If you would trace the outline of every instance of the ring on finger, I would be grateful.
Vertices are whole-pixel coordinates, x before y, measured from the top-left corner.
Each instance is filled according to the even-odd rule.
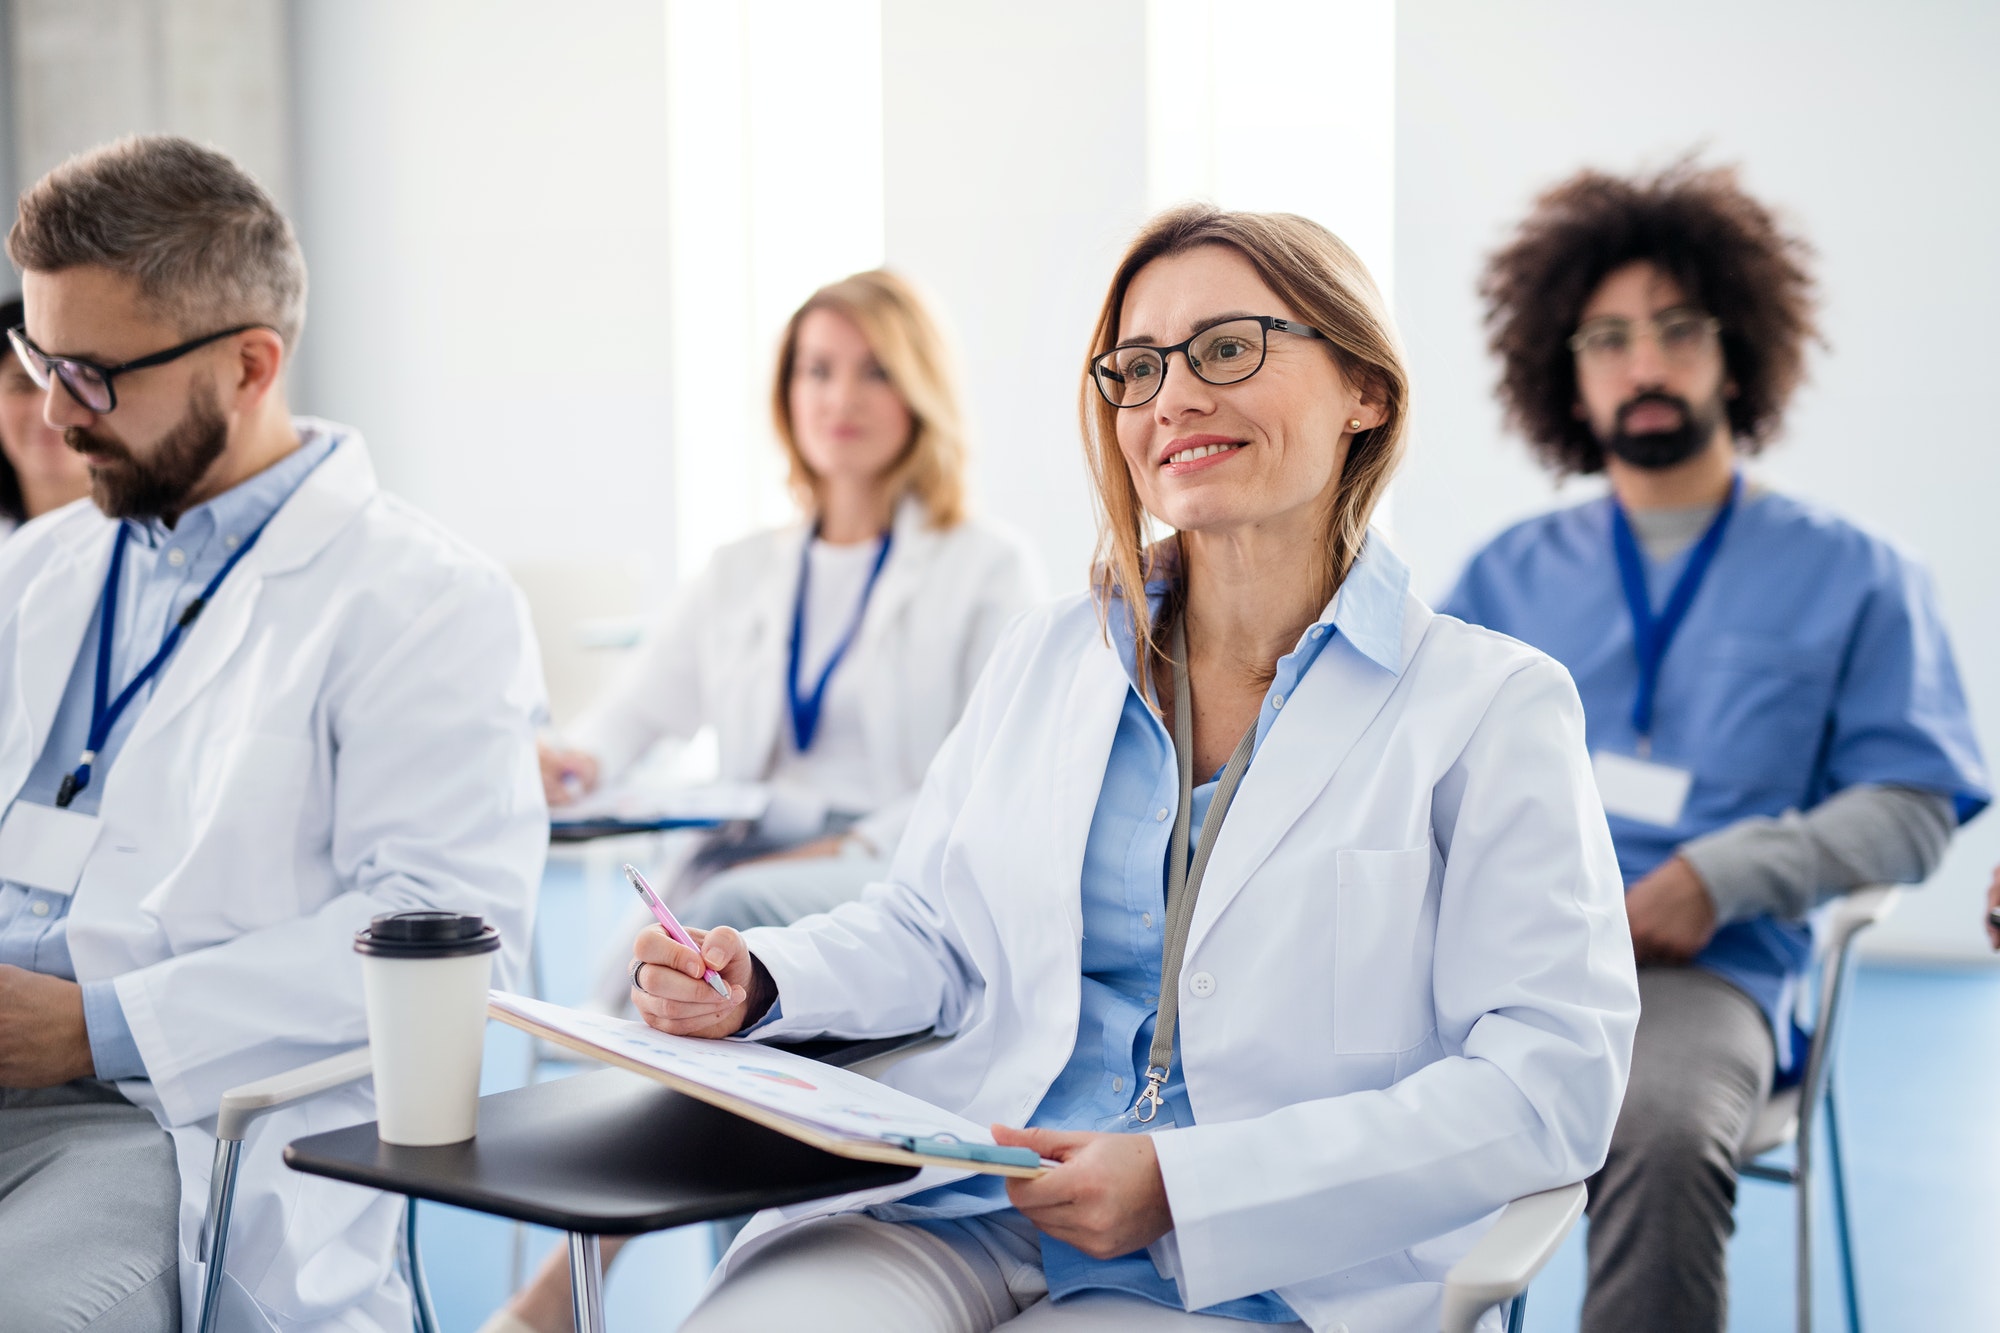
[[[640,972],[646,964],[642,959],[635,959],[630,970],[630,980],[632,987],[644,994],[651,995],[640,981]]]

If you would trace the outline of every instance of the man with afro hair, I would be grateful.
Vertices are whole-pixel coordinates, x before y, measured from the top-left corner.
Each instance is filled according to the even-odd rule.
[[[1988,803],[1987,780],[1930,580],[1912,558],[1836,516],[1768,488],[1741,468],[1775,436],[1817,330],[1809,250],[1725,170],[1684,162],[1637,180],[1587,170],[1551,188],[1487,266],[1481,290],[1507,418],[1552,473],[1605,474],[1609,494],[1510,528],[1473,558],[1444,610],[1528,642],[1568,666],[1584,704],[1597,781],[1621,863],[1643,1002],[1630,1079],[1607,1162],[1591,1182],[1585,1331],[1722,1330],[1738,1151],[1774,1084],[1801,1074],[1800,984],[1813,958],[1813,909],[1862,885],[1919,882],[1937,865],[1954,830]]]

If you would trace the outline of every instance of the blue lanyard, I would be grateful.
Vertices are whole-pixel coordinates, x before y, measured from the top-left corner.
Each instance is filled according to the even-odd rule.
[[[78,767],[62,779],[56,798],[56,808],[68,808],[77,794],[89,786],[92,766],[114,727],[141,690],[156,676],[227,577],[262,535],[268,520],[239,545],[195,600],[173,621],[156,653],[113,700],[109,694],[117,605],[125,550],[130,537],[130,527],[121,521],[102,598],[91,726]]]
[[[802,558],[790,638],[788,681],[789,705],[796,749],[803,754],[809,749],[816,733],[829,681],[857,634],[874,587],[888,558],[893,534],[885,532],[850,625],[832,652],[810,694],[801,696],[800,677],[805,607],[807,599],[812,543],[818,537],[816,526],[806,543]]]
[[[1614,495],[1611,502],[1613,540],[1621,580],[1632,621],[1638,668],[1638,686],[1631,716],[1642,756],[1649,751],[1655,700],[1661,666],[1666,653],[1713,562],[1742,489],[1741,473],[1734,478],[1729,496],[1702,537],[1691,550],[1684,569],[1657,618],[1652,611],[1643,560],[1627,516]]]

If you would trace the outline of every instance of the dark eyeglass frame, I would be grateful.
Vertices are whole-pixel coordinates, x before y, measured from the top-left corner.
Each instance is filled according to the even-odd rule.
[[[1309,325],[1274,316],[1233,316],[1218,320],[1198,330],[1181,343],[1166,348],[1137,343],[1119,345],[1093,358],[1090,365],[1092,382],[1106,402],[1116,409],[1137,408],[1151,402],[1163,388],[1168,358],[1179,352],[1197,378],[1218,387],[1242,382],[1258,373],[1267,358],[1269,331],[1277,331],[1313,339],[1324,339],[1325,335]],[[1188,351],[1194,343],[1217,328],[1233,323],[1255,323],[1262,332],[1257,363],[1247,372],[1229,379],[1217,380],[1205,375]],[[1136,401],[1119,402],[1106,390],[1106,382],[1125,383],[1125,377],[1112,366],[1111,359],[1122,352],[1151,351],[1160,356],[1161,372],[1151,393]]]
[[[222,339],[269,325],[253,323],[233,327],[191,339],[168,349],[111,366],[105,366],[85,358],[55,355],[44,352],[26,335],[25,324],[7,330],[9,341],[22,366],[41,389],[47,392],[57,380],[79,405],[96,415],[108,414],[116,409],[117,399],[114,381],[117,376],[168,363]],[[105,400],[103,407],[95,404],[72,376],[72,371],[87,371],[102,383]]]

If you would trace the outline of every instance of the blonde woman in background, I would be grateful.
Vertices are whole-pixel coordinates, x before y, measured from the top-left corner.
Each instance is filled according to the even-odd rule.
[[[18,526],[90,494],[90,477],[84,457],[68,447],[61,431],[49,426],[42,416],[46,393],[36,385],[4,339],[0,339],[0,541],[10,535]],[[25,316],[19,297],[0,302],[0,332],[23,325]]]
[[[611,780],[656,742],[716,729],[722,779],[763,782],[773,790],[772,811],[755,829],[718,837],[697,853],[677,882],[682,918],[694,927],[781,925],[858,897],[865,884],[883,877],[929,763],[957,719],[1004,627],[1041,594],[1035,561],[1012,535],[967,514],[963,417],[939,329],[912,287],[892,272],[859,273],[819,290],[793,315],[783,334],[771,392],[775,431],[788,457],[801,520],[725,547],[676,597],[621,686],[542,753],[544,785],[554,808]],[[555,1332],[571,1327],[567,1275],[559,1252],[487,1327],[488,1333]],[[622,1003],[629,979],[621,962],[612,990]]]

